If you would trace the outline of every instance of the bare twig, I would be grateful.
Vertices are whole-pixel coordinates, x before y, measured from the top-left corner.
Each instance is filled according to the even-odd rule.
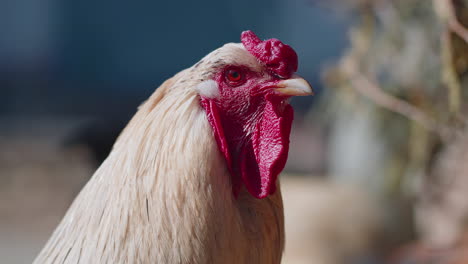
[[[461,85],[454,64],[454,60],[452,48],[452,43],[449,30],[445,30],[442,34],[441,39],[441,61],[443,66],[442,69],[442,80],[445,84],[448,90],[448,104],[450,112],[455,115],[459,113],[461,106],[462,97],[461,96]]]
[[[468,29],[465,28],[458,20],[456,14],[454,5],[453,0],[435,0],[438,1],[445,1],[447,13],[448,25],[451,31],[458,35],[461,38],[466,42],[468,43]]]
[[[447,139],[448,133],[446,129],[439,126],[435,120],[416,107],[405,101],[395,97],[383,91],[376,82],[367,77],[358,71],[357,67],[352,58],[348,57],[342,64],[342,69],[348,76],[352,86],[358,92],[372,101],[379,106],[400,114],[411,120],[416,122],[426,129],[435,132],[443,139]]]

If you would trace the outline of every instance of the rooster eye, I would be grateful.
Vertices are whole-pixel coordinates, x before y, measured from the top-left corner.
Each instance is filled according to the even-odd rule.
[[[241,70],[241,69],[232,67],[226,70],[225,75],[226,79],[230,85],[238,86],[239,85],[243,82],[244,78],[243,74]]]

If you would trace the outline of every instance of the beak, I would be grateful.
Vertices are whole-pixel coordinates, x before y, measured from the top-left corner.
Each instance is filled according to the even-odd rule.
[[[281,94],[279,95],[294,96],[302,96],[313,95],[312,87],[310,86],[308,82],[299,76],[298,75],[294,75],[289,79],[280,81],[276,86],[274,89],[276,93]]]

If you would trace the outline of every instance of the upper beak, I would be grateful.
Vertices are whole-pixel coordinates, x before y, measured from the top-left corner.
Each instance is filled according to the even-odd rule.
[[[298,75],[294,75],[289,79],[280,81],[275,87],[274,89],[276,93],[283,95],[290,96],[302,96],[313,95],[312,87],[310,86],[308,82],[299,76]]]

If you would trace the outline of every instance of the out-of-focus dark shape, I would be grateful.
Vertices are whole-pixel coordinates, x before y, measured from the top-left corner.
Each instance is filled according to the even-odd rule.
[[[106,159],[112,148],[118,136],[126,125],[129,120],[116,120],[118,119],[110,120],[100,119],[91,121],[74,131],[64,142],[64,146],[68,147],[79,146],[83,146],[89,149],[92,153],[97,166],[101,164]]]

